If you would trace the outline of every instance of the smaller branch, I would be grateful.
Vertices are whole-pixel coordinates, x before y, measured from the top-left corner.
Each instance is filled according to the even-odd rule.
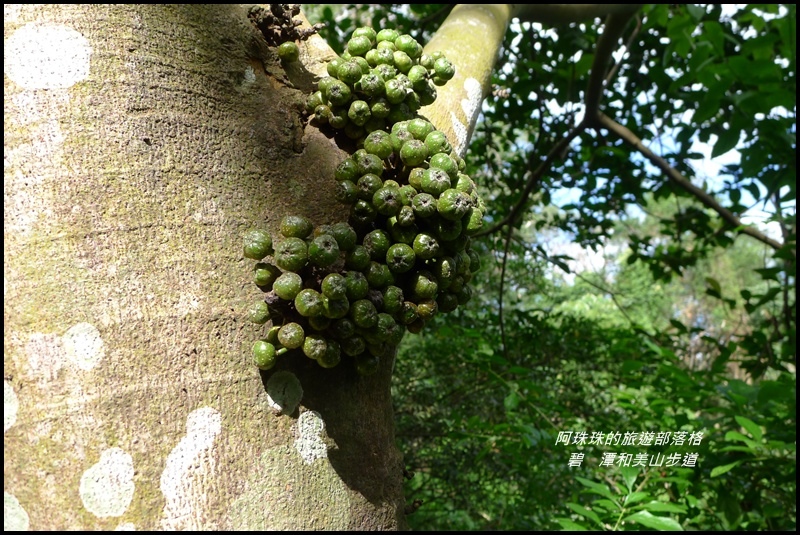
[[[498,315],[503,356],[508,361],[506,336],[505,334],[503,312],[503,303],[504,285],[507,261],[508,253],[513,230],[513,226],[509,226],[505,242],[500,278],[498,304]]]
[[[606,23],[606,28],[598,43],[590,81],[587,92],[586,113],[582,122],[572,130],[553,147],[544,160],[534,172],[529,175],[526,185],[522,192],[520,199],[505,218],[488,229],[477,233],[476,237],[490,234],[495,232],[507,224],[513,225],[526,203],[530,195],[540,182],[542,177],[549,169],[555,157],[566,153],[570,142],[594,122],[595,117],[599,112],[599,104],[604,84],[606,66],[619,39],[630,18],[638,11],[641,5],[637,4],[629,5],[552,5],[548,4],[549,7],[557,11],[569,12],[575,10],[590,10],[595,8],[603,10],[603,14],[610,13]],[[541,9],[544,5],[537,5]]]
[[[641,18],[637,16],[636,19],[636,26],[629,37],[624,46],[626,51],[631,49],[632,42],[638,34],[642,27],[642,23]],[[616,74],[622,62],[616,62],[610,70],[604,82],[606,86],[612,81]]]
[[[523,190],[520,198],[506,217],[488,229],[479,232],[474,235],[476,237],[491,234],[508,224],[512,225],[523,209],[530,195],[539,183],[543,174],[548,171],[556,157],[565,154],[571,141],[586,129],[586,125],[582,123],[571,130],[567,135],[554,145],[547,155],[545,159],[528,177],[527,182]]]
[[[592,67],[585,100],[586,110],[584,121],[588,121],[593,127],[598,118],[600,102],[607,77],[607,68],[613,52],[617,47],[620,38],[629,21],[641,6],[637,5],[635,10],[612,14],[608,16],[604,25],[604,30],[596,46],[594,60]]]
[[[745,226],[738,216],[719,204],[713,196],[693,184],[667,162],[647,148],[633,132],[599,111],[597,117],[598,126],[606,129],[615,134],[632,146],[665,174],[673,182],[696,198],[704,205],[719,214],[723,220],[743,234],[748,235],[777,250],[781,248],[782,244],[770,238],[753,227]]]

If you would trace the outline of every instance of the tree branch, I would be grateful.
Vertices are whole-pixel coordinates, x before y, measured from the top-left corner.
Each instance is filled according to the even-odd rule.
[[[639,9],[641,5],[633,4],[514,4],[513,16],[518,17],[521,21],[530,22],[540,22],[550,24],[562,24],[583,21],[618,13],[633,12]]]
[[[563,138],[556,143],[535,171],[529,173],[528,179],[519,199],[506,217],[488,229],[478,232],[473,236],[477,237],[494,233],[505,225],[510,224],[512,225],[523,209],[531,193],[539,183],[542,176],[549,169],[556,157],[564,154],[572,140],[585,130],[586,125],[583,123],[574,128]]]
[[[600,102],[607,78],[607,66],[611,60],[612,54],[617,47],[620,38],[631,17],[638,11],[640,5],[635,5],[636,9],[613,14],[608,16],[605,23],[603,33],[597,44],[585,101],[586,110],[584,120],[594,127],[598,118]]]
[[[753,227],[745,226],[737,215],[720,205],[714,197],[694,184],[675,169],[670,164],[647,148],[633,132],[599,111],[597,117],[597,126],[604,128],[615,134],[633,147],[666,175],[671,180],[677,185],[695,197],[704,205],[719,214],[721,218],[740,233],[748,235],[777,250],[781,248],[782,244],[770,238]]]

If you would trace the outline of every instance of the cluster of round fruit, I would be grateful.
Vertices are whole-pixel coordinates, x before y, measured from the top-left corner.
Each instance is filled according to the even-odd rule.
[[[414,118],[417,110],[422,106],[433,104],[436,98],[436,86],[444,84],[454,76],[455,70],[451,62],[439,51],[429,55],[423,54],[421,45],[408,34],[399,35],[394,29],[384,29],[376,33],[373,28],[363,27],[355,30],[347,44],[345,53],[327,64],[328,76],[319,81],[318,90],[307,99],[307,110],[321,124],[328,124],[335,129],[343,131],[349,138],[360,141],[370,132],[381,130],[394,123]]]
[[[470,248],[470,235],[482,226],[483,205],[472,180],[463,173],[465,162],[454,152],[444,135],[425,119],[413,116],[418,108],[435,100],[435,87],[453,76],[453,67],[442,55],[432,59],[422,54],[422,47],[413,39],[390,30],[357,29],[348,43],[348,53],[327,65],[330,77],[320,80],[319,90],[308,99],[315,119],[355,139],[360,147],[336,168],[336,199],[351,206],[349,221],[315,228],[304,216],[287,216],[281,222],[279,240],[262,230],[251,230],[245,235],[244,256],[260,261],[254,267],[255,283],[267,294],[250,310],[250,319],[258,324],[273,323],[265,338],[253,345],[254,362],[262,369],[271,369],[280,354],[297,349],[327,368],[338,365],[343,354],[353,358],[358,372],[367,375],[377,370],[381,357],[392,354],[405,332],[420,333],[426,322],[439,313],[451,312],[471,299],[470,280],[479,267],[478,255]],[[262,261],[272,254],[272,263]]]

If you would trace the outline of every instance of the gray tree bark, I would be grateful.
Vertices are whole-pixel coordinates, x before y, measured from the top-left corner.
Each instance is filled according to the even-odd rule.
[[[283,358],[275,369],[261,373],[251,362],[250,347],[264,329],[245,320],[245,309],[261,295],[251,281],[252,262],[242,258],[242,236],[249,227],[275,229],[283,214],[302,213],[318,224],[346,219],[342,206],[332,201],[333,170],[343,156],[333,142],[305,124],[301,112],[320,55],[331,53],[312,39],[302,44],[302,63],[284,69],[242,6],[77,5],[5,6],[4,149],[4,523],[5,529],[395,529],[403,527],[402,460],[395,447],[389,386],[392,362],[384,362],[376,376],[360,379],[349,365],[326,371],[309,359]]]

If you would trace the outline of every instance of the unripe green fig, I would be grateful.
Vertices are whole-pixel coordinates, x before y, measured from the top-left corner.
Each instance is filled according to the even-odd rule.
[[[451,181],[449,176],[445,170],[436,167],[432,167],[424,171],[421,181],[421,187],[424,192],[432,195],[437,198],[447,190],[451,188]]]
[[[394,43],[398,50],[405,52],[410,58],[415,59],[419,58],[422,54],[422,47],[412,36],[405,34],[399,36],[395,39]]]
[[[303,328],[299,323],[291,322],[281,327],[278,333],[278,339],[281,345],[289,349],[295,349],[301,347],[305,338],[305,332]]]
[[[323,295],[331,299],[342,299],[346,297],[346,281],[344,276],[339,273],[331,273],[326,275],[321,284],[321,290]]]
[[[298,45],[292,41],[288,41],[280,44],[278,48],[278,52],[280,59],[286,62],[294,62],[299,60],[299,55],[300,53]]]
[[[348,117],[351,123],[362,127],[371,117],[370,105],[365,100],[355,100],[351,102],[348,112]]]
[[[434,68],[435,76],[439,78],[445,82],[453,78],[455,72],[455,68],[451,62],[442,56],[441,58],[435,60],[434,64]]]
[[[440,248],[439,242],[435,237],[428,233],[420,232],[415,239],[413,245],[414,252],[417,257],[424,260],[428,260],[433,258],[438,255]]]
[[[325,351],[321,356],[316,359],[318,364],[324,368],[332,368],[339,364],[341,359],[341,352],[340,345],[335,341],[331,340],[327,340],[327,346]]]
[[[329,234],[323,234],[314,238],[308,247],[308,258],[311,263],[319,267],[326,267],[331,265],[336,262],[339,258],[340,253],[338,245],[335,238]]]
[[[350,251],[356,246],[357,235],[354,229],[350,225],[345,222],[340,222],[331,225],[329,232],[336,240],[340,251]]]
[[[245,233],[244,240],[243,255],[247,258],[256,260],[260,260],[273,253],[272,239],[269,233],[264,230],[258,229],[251,229]]]
[[[356,185],[359,191],[358,198],[365,201],[371,202],[375,194],[383,185],[383,181],[378,175],[371,173],[367,173],[358,179]]]
[[[440,216],[445,219],[451,221],[457,221],[464,217],[472,206],[470,198],[468,195],[456,189],[451,188],[443,192],[440,196],[437,202],[437,209]]]
[[[359,177],[365,174],[374,174],[379,176],[383,173],[384,164],[381,158],[373,154],[368,153],[365,149],[359,149],[352,157],[357,165]]]
[[[335,178],[337,181],[348,180],[355,182],[361,175],[356,161],[352,158],[345,158],[337,167],[335,171]]]
[[[379,214],[389,217],[396,215],[402,206],[402,200],[399,188],[389,187],[384,186],[374,193],[372,202]]]
[[[341,344],[341,350],[347,355],[354,357],[364,353],[366,349],[366,343],[362,336],[354,335],[343,340]]]
[[[365,36],[355,36],[350,39],[347,44],[347,51],[353,56],[363,56],[372,48],[372,44],[369,38]]]
[[[255,264],[253,272],[255,284],[263,289],[267,290],[271,289],[274,283],[281,273],[277,267],[267,263],[260,262]]]
[[[408,122],[408,129],[417,140],[424,141],[429,134],[435,130],[434,126],[427,120],[420,118],[415,118]]]
[[[349,338],[355,334],[355,325],[351,319],[346,317],[335,320],[331,323],[329,331],[332,336],[340,341]]]
[[[344,106],[348,104],[352,96],[352,92],[349,86],[344,82],[340,80],[335,80],[327,87],[327,98],[333,106]]]
[[[350,317],[358,328],[368,329],[374,327],[377,323],[378,318],[377,317],[378,312],[372,302],[366,299],[361,299],[352,303],[350,310]]]
[[[429,193],[420,193],[412,198],[412,208],[416,217],[423,218],[428,218],[436,214],[437,214],[437,203],[435,198]]]
[[[354,60],[350,60],[341,63],[338,68],[335,75],[338,79],[350,86],[352,86],[362,78],[361,66]]]
[[[454,160],[446,153],[441,152],[432,155],[429,162],[430,166],[445,170],[452,181],[457,179],[459,174],[458,171],[458,166],[455,160]]]
[[[271,315],[267,303],[263,301],[259,301],[250,306],[248,313],[249,320],[257,324],[263,324],[270,320]]]
[[[404,165],[411,167],[419,166],[421,164],[428,158],[428,149],[422,141],[415,139],[411,139],[403,144],[400,150],[400,157]]]
[[[393,284],[394,280],[394,276],[387,265],[381,262],[371,261],[365,274],[368,282],[371,288],[380,289],[385,287],[385,286]]]
[[[344,180],[337,182],[334,191],[334,198],[339,202],[346,204],[354,204],[358,198],[359,191],[357,185],[350,180]]]
[[[377,34],[375,30],[371,27],[367,26],[363,26],[355,29],[352,34],[350,38],[361,37],[365,37],[369,40],[371,44],[375,43],[377,40]]]
[[[303,239],[307,238],[312,232],[313,226],[310,220],[300,215],[288,215],[283,217],[280,224],[280,231],[283,236],[287,238],[293,237]]]
[[[308,260],[308,250],[307,245],[302,239],[295,237],[289,237],[278,243],[275,249],[275,253],[274,258],[277,265],[282,269],[288,271],[298,271],[305,266]]]
[[[322,336],[317,334],[308,334],[305,338],[302,348],[305,355],[312,359],[316,360],[324,356],[328,346],[326,339]]]
[[[264,340],[259,340],[254,343],[252,350],[253,358],[254,362],[260,369],[265,370],[271,369],[277,363],[276,353],[276,349],[274,345]]]
[[[323,296],[323,313],[327,318],[336,319],[344,318],[348,314],[350,306],[350,302],[347,298],[333,299]]]
[[[412,247],[403,243],[396,243],[389,248],[386,254],[386,263],[391,271],[397,274],[406,273],[414,267],[416,260],[416,256]]]
[[[279,276],[273,285],[273,290],[278,297],[285,300],[293,300],[295,298],[302,288],[302,279],[299,274],[288,271]]]
[[[376,37],[376,41],[379,43],[383,41],[388,41],[393,43],[398,38],[399,34],[396,29],[386,28],[377,32]]]
[[[451,147],[443,132],[436,130],[429,133],[425,138],[425,143],[431,155],[436,155],[442,153],[448,153],[451,149]]]
[[[295,298],[294,301],[295,308],[300,315],[306,317],[323,315],[324,311],[322,296],[320,293],[315,290],[307,288],[300,291]]]
[[[380,130],[376,130],[368,134],[364,141],[364,147],[367,152],[375,155],[384,160],[388,158],[393,152],[392,142],[390,136],[387,132]]]

